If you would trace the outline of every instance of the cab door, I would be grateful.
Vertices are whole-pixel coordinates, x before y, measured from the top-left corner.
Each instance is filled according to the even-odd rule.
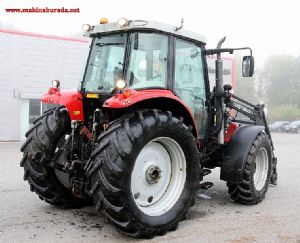
[[[206,136],[208,125],[208,114],[206,104],[206,90],[204,69],[202,51],[201,47],[197,46],[195,43],[175,38],[174,43],[175,54],[174,55],[174,80],[173,89],[176,95],[178,95],[189,108],[194,116],[194,118],[198,127],[200,139],[204,139]]]

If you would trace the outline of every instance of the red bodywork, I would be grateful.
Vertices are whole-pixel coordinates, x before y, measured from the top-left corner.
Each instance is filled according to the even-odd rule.
[[[235,132],[237,128],[237,125],[234,123],[230,123],[229,127],[225,133],[224,140],[225,143],[227,143],[231,140],[232,136]]]
[[[193,122],[193,126],[198,134],[198,128],[195,122],[194,117],[190,109],[181,99],[176,96],[169,90],[160,90],[156,89],[150,90],[139,90],[141,91],[131,90],[128,89],[112,97],[105,101],[103,105],[104,108],[119,109],[126,108],[135,104],[142,101],[159,98],[164,98],[171,99],[178,102],[183,106],[189,114]],[[57,88],[51,87],[48,92],[48,93],[42,96],[42,102],[53,104],[60,104],[64,105],[67,109],[69,113],[71,120],[79,120],[84,121],[83,108],[82,98],[82,94],[76,90],[69,90],[61,91]],[[228,143],[233,135],[237,128],[236,124],[231,123],[225,135],[225,143]]]
[[[42,96],[42,102],[53,104],[60,104],[64,105],[67,109],[69,113],[71,121],[72,120],[79,120],[84,121],[83,108],[82,99],[82,95],[76,90],[67,90],[61,91],[57,88],[53,87],[51,87],[48,92],[48,93]]]
[[[154,89],[135,91],[137,90],[130,90],[128,89],[123,91],[123,93],[117,94],[109,99],[105,101],[103,107],[108,108],[125,108],[142,101],[147,100],[158,98],[166,98],[174,100],[178,102],[185,107],[186,111],[188,112],[190,116],[197,134],[198,134],[198,127],[197,127],[192,113],[190,109],[181,99],[176,96],[175,96],[173,92],[169,90]]]

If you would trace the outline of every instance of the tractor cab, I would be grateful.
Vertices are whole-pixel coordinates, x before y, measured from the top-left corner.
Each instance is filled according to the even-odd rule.
[[[203,36],[168,25],[150,21],[130,21],[122,19],[115,23],[105,23],[95,26],[84,26],[86,35],[92,38],[91,47],[80,92],[86,97],[97,94],[106,98],[112,96],[111,100],[102,101],[105,108],[126,108],[135,104],[139,101],[137,97],[144,93],[149,94],[143,102],[143,108],[150,107],[152,103],[166,103],[166,110],[173,106],[172,110],[187,119],[194,128],[194,132],[199,131],[199,138],[204,139],[206,135],[208,120],[206,101],[209,96],[209,88],[204,49],[206,40]],[[116,94],[126,94],[123,96],[114,97]]]

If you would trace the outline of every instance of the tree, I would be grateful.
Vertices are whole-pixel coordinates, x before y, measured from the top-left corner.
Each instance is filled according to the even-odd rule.
[[[258,77],[260,90],[261,90],[263,97],[266,101],[269,112],[268,117],[271,121],[280,120],[291,120],[300,119],[300,71],[298,67],[300,66],[300,57],[295,57],[288,55],[274,55],[267,58],[267,59],[263,67],[260,71]]]

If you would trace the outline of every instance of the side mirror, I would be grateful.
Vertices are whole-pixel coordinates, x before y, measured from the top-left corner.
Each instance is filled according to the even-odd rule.
[[[242,76],[245,77],[252,77],[254,73],[254,57],[252,56],[245,56],[243,57],[242,68]]]

